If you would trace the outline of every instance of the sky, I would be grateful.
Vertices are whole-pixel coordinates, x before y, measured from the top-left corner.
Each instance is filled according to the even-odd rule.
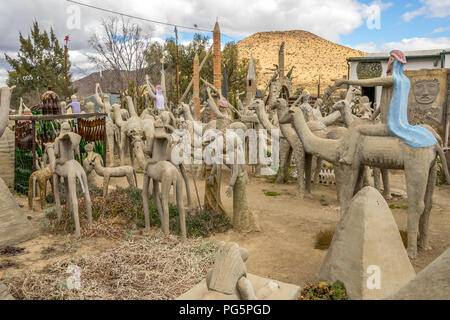
[[[222,34],[222,42],[238,41],[255,33],[266,31],[306,30],[333,42],[367,52],[382,52],[398,49],[405,51],[435,49],[450,49],[450,0],[407,0],[397,1],[365,0],[180,0],[76,0],[79,2],[147,19],[201,29],[212,30],[215,22],[219,21]],[[76,79],[98,70],[87,58],[86,53],[93,53],[87,42],[93,33],[98,33],[101,20],[114,14],[100,11],[63,0],[0,0],[1,7],[0,22],[0,86],[4,86],[7,80],[9,67],[4,57],[4,53],[14,57],[19,49],[19,32],[28,36],[33,21],[37,20],[41,28],[53,28],[62,45],[66,35],[70,35],[69,52],[72,65],[71,71]],[[154,41],[160,41],[173,36],[173,27],[139,20],[133,20],[144,28]],[[196,31],[179,28],[180,43],[188,43]],[[212,37],[211,33],[204,31],[204,35]]]

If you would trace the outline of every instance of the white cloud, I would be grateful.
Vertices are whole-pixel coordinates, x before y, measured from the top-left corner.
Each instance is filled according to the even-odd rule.
[[[435,49],[446,49],[450,48],[450,37],[430,38],[421,38],[418,37],[414,38],[406,38],[399,41],[387,42],[377,46],[374,42],[365,43],[361,43],[356,45],[350,46],[359,50],[371,53],[376,52],[388,52],[392,50],[397,49],[404,51],[428,50]]]
[[[406,51],[424,50],[437,49],[443,49],[450,48],[450,37],[430,38],[421,38],[415,37],[417,38],[413,38],[403,39],[397,42],[388,42],[382,45],[383,51],[389,51],[395,49]]]
[[[98,6],[140,17],[192,27],[196,26],[212,30],[215,22],[218,17],[222,33],[237,38],[245,37],[257,32],[265,31],[306,30],[332,41],[339,42],[340,36],[350,34],[356,29],[364,25],[368,6],[375,4],[383,10],[393,5],[389,2],[375,1],[368,5],[358,0],[324,0],[319,2],[312,0],[255,0],[251,1],[235,0],[220,1],[202,0],[177,0],[161,1],[151,0],[147,1],[137,0],[118,1],[114,0],[79,0],[87,4]],[[0,19],[0,51],[17,51],[19,47],[18,34],[27,35],[34,20],[38,21],[41,29],[53,28],[58,38],[62,44],[65,35],[70,35],[69,49],[75,78],[80,73],[80,69],[90,70],[92,66],[84,54],[90,51],[87,41],[91,35],[99,30],[101,19],[111,16],[111,14],[80,6],[80,29],[68,29],[67,23],[71,14],[67,10],[71,3],[60,0],[15,0],[2,7],[1,17],[20,17],[20,19]],[[144,27],[152,29],[150,33],[155,41],[161,42],[168,35],[173,35],[173,27],[137,20],[132,20]],[[8,67],[0,63],[0,70],[5,74],[4,69]],[[224,36],[223,41],[231,40]],[[179,28],[180,32],[187,31]]]
[[[435,29],[427,35],[431,35],[444,32],[446,31],[450,31],[450,26],[448,27],[439,27]]]
[[[422,16],[433,18],[444,18],[450,15],[450,0],[421,0],[420,2],[424,5],[416,10],[407,12],[402,16],[404,21],[408,22],[415,18],[415,17]]]
[[[2,87],[6,86],[6,82],[8,78],[8,73],[6,69],[0,69],[0,87]]]
[[[364,52],[376,52],[377,50],[377,45],[373,42],[368,42],[366,43],[362,43],[352,46],[353,48]]]

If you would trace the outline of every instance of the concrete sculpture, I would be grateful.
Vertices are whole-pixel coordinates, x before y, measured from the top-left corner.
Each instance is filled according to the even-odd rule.
[[[300,287],[268,279],[263,278],[247,273],[245,262],[247,261],[249,254],[245,248],[240,248],[238,244],[230,242],[220,242],[212,270],[209,271],[205,280],[184,294],[177,298],[177,300],[277,300],[296,300],[300,295]]]
[[[175,165],[166,160],[142,159],[143,151],[143,142],[137,137],[133,144],[136,155],[140,154],[141,156],[139,161],[145,161],[144,170],[144,179],[142,192],[146,229],[150,229],[150,222],[148,204],[149,186],[151,181],[153,181],[153,198],[156,205],[159,216],[160,216],[161,226],[163,233],[167,235],[169,234],[169,209],[168,205],[170,196],[170,190],[173,185],[174,189],[174,192],[180,220],[181,234],[183,238],[186,238],[186,232],[185,213],[183,197],[183,180],[181,175]],[[161,192],[159,187],[161,184]]]
[[[15,200],[4,181],[0,177],[0,247],[16,244],[30,239],[35,236],[35,232],[30,222],[26,217]],[[4,87],[0,88],[0,136],[2,136],[8,124],[8,118],[10,110],[10,101],[12,92],[15,86],[11,87],[12,88]]]
[[[110,167],[104,167],[102,158],[99,154],[95,154],[89,161],[88,164],[98,175],[104,178],[103,187],[103,197],[106,197],[108,194],[108,188],[111,177],[126,177],[130,187],[137,187],[137,182],[136,173],[133,167],[129,166],[120,166],[112,168]]]
[[[415,277],[414,269],[409,260],[399,233],[397,225],[385,200],[377,190],[371,187],[366,187],[357,193],[351,201],[348,213],[341,220],[317,276],[317,281],[325,281],[332,283],[338,280],[344,282],[347,293],[352,300],[365,299],[383,299],[391,295]],[[376,271],[381,277],[373,276]]]
[[[306,152],[311,153],[332,163],[335,169],[338,197],[343,215],[347,212],[351,198],[360,189],[365,165],[387,169],[405,169],[408,198],[408,254],[411,258],[415,258],[417,254],[417,243],[423,248],[429,248],[428,241],[428,223],[436,177],[436,158],[438,154],[444,163],[444,169],[447,169],[444,152],[438,144],[430,147],[420,148],[411,148],[397,137],[365,136],[358,141],[358,146],[353,146],[356,151],[351,165],[340,164],[341,153],[348,148],[348,143],[352,141],[352,130],[339,140],[323,139],[314,135],[309,128],[300,109],[290,108],[294,127],[303,143]],[[446,178],[450,179],[450,174],[445,170]],[[420,230],[419,243],[417,237]]]
[[[64,178],[64,182],[65,186],[67,203],[69,210],[72,214],[75,222],[75,237],[81,237],[78,209],[78,203],[76,185],[77,178],[85,197],[88,221],[90,227],[92,224],[92,213],[91,202],[86,174],[83,168],[79,162],[74,159],[74,154],[79,152],[79,145],[81,138],[78,134],[71,132],[71,126],[65,121],[61,127],[61,131],[54,143],[46,144],[46,152],[50,161],[50,166],[54,172],[53,176],[54,192],[57,216],[59,221],[62,216],[60,194],[60,178]]]
[[[41,209],[44,209],[46,200],[47,190],[47,182],[51,182],[52,191],[54,194],[53,176],[53,172],[50,166],[48,166],[43,169],[39,170],[32,173],[29,178],[28,199],[29,208],[33,210],[33,202],[34,195],[36,188],[36,183],[38,184],[40,193],[40,201]]]
[[[418,275],[390,297],[388,299],[401,300],[450,300],[450,248],[425,268],[417,274]]]
[[[245,164],[240,164],[239,159],[243,159],[244,155],[244,144],[238,135],[232,131],[227,131],[227,140],[233,141],[234,150],[223,150],[230,153],[226,157],[234,157],[234,159],[227,159],[227,161],[221,161],[214,163],[212,170],[208,179],[208,184],[213,185],[215,181],[215,175],[217,171],[221,166],[221,162],[231,169],[231,175],[228,187],[225,194],[229,197],[233,196],[233,207],[232,224],[234,229],[246,233],[256,231],[261,231],[257,217],[251,209],[250,209],[247,197],[246,186],[248,182],[248,177]],[[213,143],[217,143],[218,140],[216,135]],[[216,145],[217,146],[213,149],[215,150],[220,147]]]

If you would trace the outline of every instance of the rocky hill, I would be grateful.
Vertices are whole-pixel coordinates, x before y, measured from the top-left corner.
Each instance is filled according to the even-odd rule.
[[[285,64],[286,74],[294,65],[293,78],[294,89],[299,87],[306,88],[312,95],[317,95],[317,89],[319,74],[321,79],[321,94],[326,87],[332,83],[331,79],[341,77],[347,74],[347,64],[346,59],[350,57],[361,57],[366,53],[336,44],[306,31],[297,30],[291,31],[260,32],[242,40],[237,43],[240,58],[248,58],[251,50],[255,60],[257,60],[261,68],[258,77],[258,87],[263,89],[273,74],[268,68],[273,68],[273,64],[278,64],[278,51],[280,46],[283,41],[285,42]]]

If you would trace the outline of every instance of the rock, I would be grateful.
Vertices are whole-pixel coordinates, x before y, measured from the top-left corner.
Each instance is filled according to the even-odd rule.
[[[245,263],[249,256],[248,251],[244,248],[240,248],[237,243],[229,242],[220,242],[213,267],[208,273],[204,280],[187,292],[177,298],[177,300],[280,300],[294,300],[298,299],[301,293],[300,287],[248,274]]]
[[[32,238],[36,235],[31,223],[23,212],[19,207],[6,185],[4,181],[0,177],[0,248],[8,245],[12,246]]]
[[[15,139],[14,132],[7,127],[4,132],[2,137],[0,137],[0,176],[5,182],[8,186],[12,187],[14,184],[15,157]]]
[[[14,299],[9,292],[7,287],[0,281],[0,300],[14,300]]]
[[[450,247],[439,257],[424,269],[418,273],[416,277],[408,283],[389,299],[402,300],[450,300]]]
[[[335,233],[331,244],[318,275],[318,281],[325,281],[332,283],[338,280],[344,282],[349,299],[383,299],[393,294],[415,277],[415,272],[410,262],[400,236],[398,228],[390,210],[384,198],[375,188],[365,187],[351,201],[349,210],[341,220]]]
[[[298,286],[268,279],[264,278],[248,273],[247,272],[247,277],[253,286],[254,290],[259,294],[256,295],[261,296],[261,292],[268,286],[273,285],[274,283],[278,285],[278,288],[265,297],[264,300],[298,300],[301,294],[301,288]],[[178,297],[176,300],[195,300],[204,299],[208,292],[208,289],[206,283],[206,278],[187,292]],[[220,295],[218,294],[216,299],[221,300],[225,299],[225,295]],[[208,300],[213,300],[214,296],[210,295]],[[230,295],[229,297],[232,299],[237,299],[237,297]]]

